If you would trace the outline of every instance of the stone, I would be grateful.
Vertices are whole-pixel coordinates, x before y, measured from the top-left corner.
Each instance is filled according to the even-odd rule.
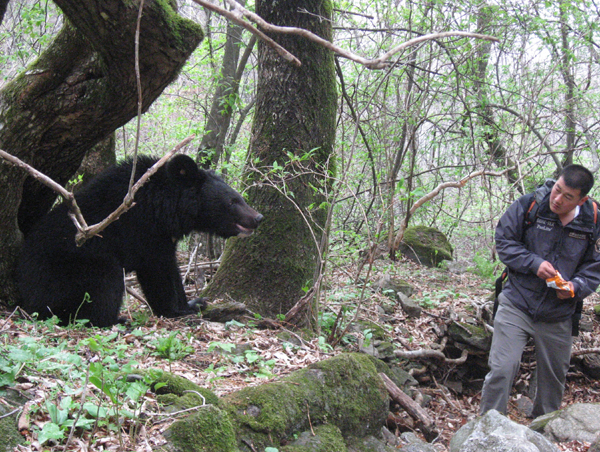
[[[429,267],[435,267],[444,260],[453,260],[453,249],[447,238],[442,232],[435,228],[424,226],[414,226],[406,229],[403,240],[399,248],[402,253],[408,258],[416,262]]]
[[[397,292],[397,298],[403,310],[407,316],[414,318],[420,317],[422,310],[421,306],[413,300],[401,292]]]
[[[600,357],[596,354],[588,354],[583,357],[581,363],[584,373],[591,378],[596,379],[600,379]]]
[[[386,273],[377,281],[376,286],[379,289],[385,294],[390,294],[392,299],[395,297],[395,293],[402,293],[409,297],[415,292],[414,287],[404,280],[400,278],[396,277],[392,277],[390,274]]]
[[[576,403],[565,408],[539,417],[534,420],[531,427],[537,431],[543,431],[544,436],[555,442],[566,442],[575,440],[579,441],[594,442],[600,432],[600,403]]]
[[[479,350],[486,351],[486,352],[490,350],[491,346],[492,335],[484,328],[478,325],[475,325],[463,322],[453,322],[449,328],[449,335],[455,342],[466,344]]]
[[[510,420],[495,410],[490,410],[484,415],[469,422],[459,429],[450,441],[449,452],[479,452],[483,451],[490,452],[559,452],[559,449],[541,434]]]

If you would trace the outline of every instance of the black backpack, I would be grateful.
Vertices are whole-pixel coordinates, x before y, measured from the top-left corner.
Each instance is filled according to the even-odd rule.
[[[525,230],[536,221],[539,204],[551,190],[555,181],[551,179],[547,179],[543,184],[539,186],[534,193],[533,199],[527,209],[524,222]],[[505,267],[501,274],[495,281],[495,295],[493,308],[492,319],[495,317],[498,307],[499,302],[498,297],[502,290],[509,273],[509,268]],[[572,336],[578,336],[579,332],[579,323],[582,315],[583,301],[578,299],[575,312],[572,318]],[[591,200],[594,212],[594,225],[597,225],[598,213],[598,204],[595,200]],[[595,238],[590,236],[590,241],[593,245]]]

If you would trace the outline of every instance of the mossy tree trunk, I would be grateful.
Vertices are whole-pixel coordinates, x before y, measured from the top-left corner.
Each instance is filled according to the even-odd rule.
[[[209,298],[228,297],[244,302],[254,311],[269,317],[287,312],[303,295],[302,287],[312,283],[318,258],[317,245],[313,237],[321,238],[327,211],[323,208],[308,208],[322,204],[327,183],[326,169],[334,145],[337,98],[333,55],[324,48],[301,37],[290,35],[270,35],[274,40],[300,59],[301,67],[291,66],[263,43],[259,43],[257,99],[246,182],[253,184],[247,191],[249,204],[263,214],[265,218],[255,234],[249,238],[231,239],[227,244],[221,266],[205,292]],[[276,25],[305,28],[327,39],[331,39],[331,2],[319,0],[262,0],[256,2],[256,11],[265,20]],[[310,153],[312,157],[301,163],[293,160]],[[265,174],[274,166],[285,167],[282,171]]]
[[[137,115],[138,99],[135,66],[135,38],[139,1],[113,0],[54,0],[67,18],[66,24],[42,55],[24,71],[0,91],[0,148],[26,161],[61,184],[65,184],[78,169],[87,150]],[[203,37],[202,30],[198,25],[179,16],[172,7],[174,3],[161,0],[145,0],[140,32],[139,64],[143,97],[144,112],[174,78]],[[11,275],[22,238],[21,231],[25,232],[53,205],[55,194],[27,177],[22,171],[0,161],[0,286],[0,301],[8,302],[16,299]]]

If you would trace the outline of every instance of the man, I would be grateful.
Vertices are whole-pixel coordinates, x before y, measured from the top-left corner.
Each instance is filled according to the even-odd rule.
[[[537,388],[532,415],[536,417],[560,408],[566,376],[570,364],[572,321],[577,302],[595,291],[600,282],[600,243],[594,205],[587,195],[595,182],[592,173],[581,165],[571,165],[564,168],[557,182],[548,181],[534,193],[526,195],[512,204],[500,219],[496,229],[496,245],[499,258],[509,269],[509,278],[499,297],[499,305],[494,322],[494,331],[489,360],[490,371],[484,381],[480,410],[481,414],[491,409],[506,413],[510,391],[518,370],[522,353],[530,336],[534,338],[537,367]],[[558,271],[571,290],[561,290],[548,287],[546,279],[556,276]],[[530,206],[537,209],[534,220],[528,225]]]

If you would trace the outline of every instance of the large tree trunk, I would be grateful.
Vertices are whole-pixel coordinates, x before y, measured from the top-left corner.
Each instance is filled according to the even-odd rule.
[[[287,312],[302,296],[302,288],[313,280],[318,257],[317,247],[309,228],[299,210],[308,220],[319,240],[326,217],[326,210],[315,208],[311,215],[309,208],[310,204],[320,205],[327,182],[324,169],[334,145],[337,98],[333,55],[328,50],[301,37],[289,35],[272,35],[276,41],[300,59],[302,66],[298,68],[287,64],[270,48],[260,42],[258,53],[259,69],[256,106],[249,162],[266,172],[277,162],[281,166],[290,161],[289,152],[299,157],[315,150],[311,158],[305,162],[313,172],[307,173],[297,164],[286,165],[283,173],[270,175],[270,179],[277,189],[256,170],[249,169],[246,179],[252,185],[248,191],[248,202],[266,217],[256,233],[251,238],[230,240],[226,247],[222,264],[205,293],[210,298],[229,296],[248,305],[253,311],[269,316]],[[257,13],[265,20],[276,25],[300,27],[310,30],[327,39],[331,39],[331,2],[319,0],[263,0],[257,2]],[[278,190],[283,190],[290,194],[289,200]]]
[[[135,38],[139,1],[111,0],[55,0],[69,20],[49,47],[30,67],[0,91],[0,148],[24,160],[64,185],[79,167],[86,151],[136,115],[138,100],[135,65]],[[139,63],[144,112],[174,78],[203,37],[201,28],[197,24],[179,17],[167,2],[156,0],[145,0],[140,33]],[[20,227],[24,233],[53,205],[56,196],[43,186],[26,178],[22,171],[0,161],[0,299],[4,301],[14,300],[15,294],[11,274],[21,241]]]

